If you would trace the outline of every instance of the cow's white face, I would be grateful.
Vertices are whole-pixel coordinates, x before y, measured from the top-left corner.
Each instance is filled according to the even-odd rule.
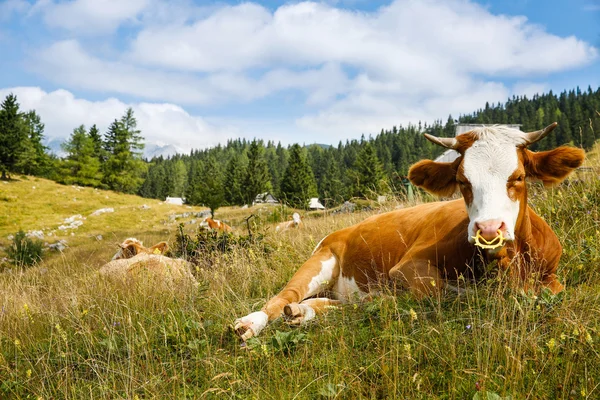
[[[295,212],[294,214],[293,212],[292,218],[293,222],[297,225],[301,223],[301,218],[299,213]]]
[[[495,238],[500,230],[506,240],[515,240],[515,226],[519,215],[521,204],[526,202],[526,195],[524,178],[525,174],[523,166],[519,159],[517,146],[522,145],[523,141],[521,137],[516,135],[511,135],[513,130],[505,129],[481,129],[473,132],[478,138],[464,152],[462,162],[457,172],[457,182],[465,200],[469,217],[468,238],[470,242],[474,242],[474,237],[479,230],[484,238],[488,240]]]

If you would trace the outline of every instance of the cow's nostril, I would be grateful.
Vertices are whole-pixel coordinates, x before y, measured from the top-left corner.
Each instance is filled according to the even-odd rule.
[[[494,239],[498,234],[499,229],[503,234],[506,230],[506,226],[504,222],[500,220],[487,220],[485,221],[479,221],[475,223],[475,234],[480,231],[480,235],[487,240]]]

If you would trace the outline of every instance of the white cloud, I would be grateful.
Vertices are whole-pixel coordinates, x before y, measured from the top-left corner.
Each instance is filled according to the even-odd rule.
[[[274,69],[255,79],[250,78],[243,74],[234,72],[222,72],[200,77],[191,73],[167,72],[136,66],[120,61],[106,61],[88,54],[76,40],[66,40],[58,42],[34,55],[36,61],[31,63],[31,69],[62,85],[105,93],[115,93],[133,95],[151,100],[168,101],[185,104],[198,104],[203,105],[228,102],[244,102],[262,98],[270,94],[285,90],[299,90],[308,94],[310,103],[317,103],[327,100],[344,91],[346,80],[343,72],[336,64],[326,64],[318,68],[299,71],[294,71],[283,69]]]
[[[105,33],[114,31],[119,25],[125,22],[135,22],[142,11],[150,5],[151,0],[82,0],[60,1],[57,2],[45,0],[39,0],[37,4],[37,11],[42,12],[44,17],[44,21],[50,26],[57,27],[76,32],[80,34],[86,33]]]
[[[386,76],[403,76],[409,79],[417,77],[421,81],[448,68],[454,71],[515,76],[556,71],[584,64],[597,56],[597,50],[574,37],[562,38],[545,32],[542,27],[529,23],[525,17],[496,16],[475,3],[461,0],[399,0],[373,13],[363,13],[332,7],[325,4],[306,2],[281,6],[274,13],[261,6],[247,2],[237,6],[226,6],[191,24],[173,24],[145,27],[132,44],[133,58],[145,63],[171,68],[194,71],[227,71],[278,65],[312,66],[327,62],[343,63]]]
[[[147,143],[169,143],[187,151],[193,148],[203,148],[225,142],[228,138],[232,137],[232,133],[214,126],[201,117],[191,115],[179,106],[166,103],[139,103],[127,104],[114,98],[98,101],[90,101],[76,97],[70,92],[62,89],[51,92],[47,92],[37,87],[15,87],[0,90],[0,98],[4,98],[10,93],[15,94],[23,110],[35,109],[45,125],[45,136],[50,139],[67,139],[77,125],[83,124],[87,127],[96,124],[101,131],[105,132],[111,122],[115,119],[120,118],[128,107],[132,107],[138,122],[138,126]]]

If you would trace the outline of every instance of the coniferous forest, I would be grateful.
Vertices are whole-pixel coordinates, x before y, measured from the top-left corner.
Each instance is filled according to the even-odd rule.
[[[532,150],[546,150],[566,143],[589,150],[598,138],[600,123],[600,89],[588,88],[583,91],[579,89],[526,97],[514,97],[502,104],[486,104],[471,114],[437,120],[429,124],[420,122],[383,129],[376,135],[341,142],[333,146],[321,144],[295,144],[285,147],[281,144],[259,140],[236,139],[209,149],[194,150],[189,154],[142,160],[143,134],[137,128],[132,109],[111,124],[107,132],[101,134],[96,127],[76,126],[63,147],[66,156],[59,158],[42,145],[44,126],[36,112],[20,110],[16,97],[10,94],[2,103],[0,111],[0,169],[3,179],[9,178],[11,173],[37,175],[65,183],[105,188],[152,198],[183,197],[191,204],[201,204],[214,209],[224,205],[251,204],[257,194],[269,192],[292,206],[304,208],[309,197],[318,197],[331,207],[353,197],[370,197],[386,193],[404,192],[405,176],[410,165],[419,160],[438,156],[444,150],[423,138],[423,132],[445,137],[453,136],[457,123],[486,124],[520,124],[523,131],[538,130],[557,120],[559,127],[544,140],[532,146]]]

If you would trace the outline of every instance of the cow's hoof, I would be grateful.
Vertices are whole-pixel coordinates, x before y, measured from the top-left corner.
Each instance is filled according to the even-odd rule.
[[[237,336],[239,336],[241,340],[246,341],[251,338],[258,335],[266,326],[268,322],[268,317],[266,313],[259,311],[260,312],[255,312],[234,321],[234,330]]]
[[[291,303],[286,305],[283,310],[286,321],[289,325],[300,325],[309,321],[315,318],[315,312],[313,308],[305,304]]]

